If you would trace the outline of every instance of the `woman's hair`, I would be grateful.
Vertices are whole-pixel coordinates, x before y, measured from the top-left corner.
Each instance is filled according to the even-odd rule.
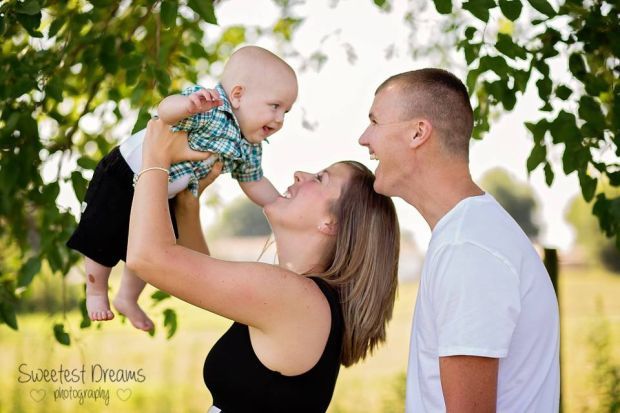
[[[354,161],[344,161],[339,163],[350,166],[352,174],[348,184],[332,208],[338,227],[335,245],[328,260],[331,264],[325,272],[316,274],[338,290],[345,325],[341,357],[341,363],[345,366],[349,366],[363,359],[386,339],[386,325],[391,318],[397,287],[397,276],[400,242],[399,227],[394,205],[390,198],[376,193],[373,188],[375,177],[371,171],[363,165]]]

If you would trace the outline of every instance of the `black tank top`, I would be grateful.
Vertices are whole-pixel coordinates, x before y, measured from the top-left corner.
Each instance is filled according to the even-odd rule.
[[[204,380],[213,397],[213,405],[221,409],[222,413],[269,412],[289,412],[304,413],[325,412],[331,400],[339,370],[343,331],[342,315],[337,292],[324,281],[315,277],[310,277],[319,287],[329,302],[331,313],[331,327],[325,348],[318,362],[307,372],[294,376],[285,376],[264,366],[255,354],[251,344],[248,326],[235,322],[213,347],[207,356],[203,369]]]

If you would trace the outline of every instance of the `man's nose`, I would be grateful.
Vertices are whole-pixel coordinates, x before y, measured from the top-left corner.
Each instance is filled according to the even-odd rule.
[[[358,140],[358,144],[362,146],[368,146],[369,144],[368,138],[367,135],[367,131],[365,130],[359,138]]]

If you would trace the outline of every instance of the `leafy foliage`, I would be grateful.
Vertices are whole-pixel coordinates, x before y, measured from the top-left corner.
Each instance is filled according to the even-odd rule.
[[[489,129],[489,122],[494,112],[511,111],[520,97],[535,87],[544,105],[539,109],[543,118],[525,123],[535,141],[526,165],[528,172],[543,166],[548,186],[552,184],[555,172],[548,158],[553,146],[563,145],[562,167],[565,174],[577,173],[583,197],[586,201],[595,200],[592,211],[598,218],[602,231],[609,237],[615,236],[616,244],[620,248],[620,197],[608,198],[604,193],[596,191],[598,181],[602,178],[608,179],[612,186],[620,186],[619,140],[620,122],[620,87],[618,80],[620,73],[620,42],[618,36],[620,7],[617,2],[597,0],[593,1],[567,0],[556,11],[547,0],[486,0],[464,2],[463,7],[477,19],[462,29],[455,27],[456,32],[462,30],[462,39],[457,43],[468,64],[467,86],[476,101],[474,138],[481,138]],[[445,13],[446,2],[435,0],[435,6],[440,13]]]
[[[150,117],[149,112],[164,96],[179,90],[188,82],[197,82],[203,75],[214,75],[215,63],[224,61],[236,46],[246,41],[246,36],[272,36],[279,41],[289,40],[301,20],[285,15],[270,27],[223,27],[219,37],[206,37],[206,24],[218,24],[213,0],[140,0],[129,2],[113,0],[63,1],[35,0],[10,0],[0,3],[0,174],[0,248],[4,251],[0,256],[0,322],[14,329],[18,328],[15,308],[44,264],[55,274],[66,275],[81,257],[63,245],[76,226],[75,218],[69,211],[59,208],[56,202],[62,187],[70,186],[79,201],[83,199],[89,177],[98,160],[115,145],[119,137],[118,124],[138,112],[133,131],[142,129]],[[165,310],[164,323],[170,337],[176,329],[176,317],[172,310]],[[52,329],[59,343],[70,344],[70,338],[62,323]],[[89,327],[90,323],[84,311],[81,327]],[[281,8],[288,8],[288,1],[278,1]],[[152,299],[157,302],[165,297],[158,295]]]

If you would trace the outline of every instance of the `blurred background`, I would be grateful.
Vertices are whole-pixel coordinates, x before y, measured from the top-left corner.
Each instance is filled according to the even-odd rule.
[[[374,169],[375,163],[357,141],[368,122],[368,113],[376,87],[390,75],[427,66],[443,67],[456,73],[468,86],[478,118],[470,152],[473,178],[509,211],[533,242],[552,275],[560,303],[562,338],[562,410],[566,412],[619,412],[620,406],[620,254],[617,241],[620,224],[618,129],[619,73],[618,5],[603,1],[490,0],[480,1],[295,0],[155,1],[74,0],[70,1],[19,0],[0,2],[0,189],[0,412],[80,412],[84,411],[205,412],[212,400],[201,379],[204,356],[230,323],[148,287],[140,302],[158,326],[153,334],[140,333],[118,315],[112,322],[93,324],[84,317],[84,273],[81,258],[63,246],[79,218],[80,202],[97,161],[127,136],[144,127],[161,98],[195,82],[209,88],[215,84],[229,54],[241,44],[257,44],[278,53],[298,71],[300,94],[282,129],[264,147],[264,171],[277,188],[284,192],[296,170],[316,172],[341,159],[355,159]],[[364,362],[341,371],[329,412],[403,412],[410,329],[419,275],[431,231],[414,208],[395,198],[402,231],[399,293],[386,344]],[[276,262],[269,226],[260,209],[252,204],[229,176],[222,176],[202,195],[201,223],[214,257],[233,260]],[[86,370],[85,384],[50,377],[52,369]],[[118,289],[121,266],[111,274],[111,297]],[[111,372],[106,378],[89,376],[92,368]]]

